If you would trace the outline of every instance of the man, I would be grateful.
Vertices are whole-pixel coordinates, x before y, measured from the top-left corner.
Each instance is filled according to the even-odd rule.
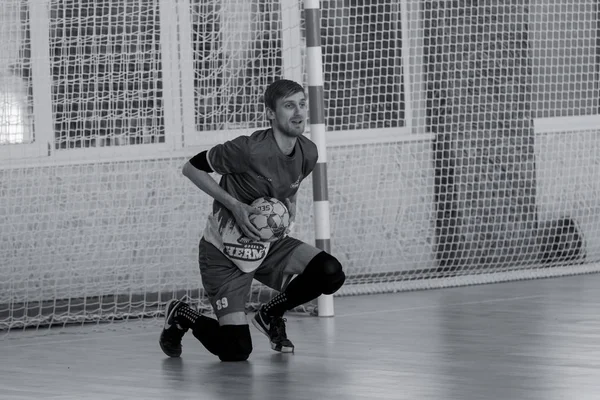
[[[264,94],[267,118],[272,122],[269,129],[256,131],[249,136],[241,136],[200,153],[189,160],[183,168],[183,174],[199,188],[214,199],[213,208],[199,245],[199,265],[203,284],[217,318],[216,320],[200,314],[185,303],[173,299],[167,306],[165,322],[159,342],[163,351],[170,357],[179,357],[181,353],[181,340],[187,329],[211,352],[224,361],[246,361],[252,350],[251,336],[245,312],[245,304],[253,278],[280,292],[258,311],[251,322],[269,338],[272,349],[281,352],[294,352],[294,346],[286,335],[284,312],[325,294],[333,294],[344,284],[345,275],[338,260],[324,251],[289,236],[285,236],[272,242],[260,242],[257,229],[249,222],[249,215],[259,211],[248,205],[260,197],[274,197],[285,203],[290,213],[290,221],[295,219],[297,192],[300,184],[314,169],[318,156],[315,144],[303,136],[307,114],[307,100],[302,86],[290,80],[278,80],[268,86]],[[211,171],[222,175],[219,184],[210,175]],[[253,251],[236,251],[242,247]]]

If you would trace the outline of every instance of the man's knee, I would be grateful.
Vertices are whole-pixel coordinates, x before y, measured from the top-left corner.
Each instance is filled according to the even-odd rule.
[[[341,264],[335,257],[330,255],[325,261],[323,267],[325,278],[323,293],[328,295],[334,293],[341,288],[345,281],[346,277]]]
[[[334,294],[344,283],[346,277],[341,264],[336,258],[326,252],[323,251],[313,258],[309,264],[306,271],[309,274],[313,274],[315,279],[320,280],[323,294]]]
[[[222,325],[219,332],[222,345],[219,354],[220,361],[243,361],[247,360],[252,351],[252,342],[249,327],[246,323],[245,325]]]

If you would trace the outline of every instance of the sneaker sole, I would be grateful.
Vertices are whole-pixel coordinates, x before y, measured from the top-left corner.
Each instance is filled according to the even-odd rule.
[[[271,346],[272,350],[283,353],[294,353],[294,347],[282,347],[281,349],[277,349],[277,346],[273,343],[271,343]]]
[[[163,353],[169,357],[174,358],[178,358],[181,356],[181,352],[173,353],[169,352],[163,345],[161,340],[159,338],[159,344]]]

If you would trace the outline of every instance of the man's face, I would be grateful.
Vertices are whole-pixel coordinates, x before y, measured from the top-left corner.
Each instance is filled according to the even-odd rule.
[[[277,129],[284,134],[288,136],[297,137],[303,134],[305,130],[305,125],[307,114],[307,103],[305,95],[302,91],[277,100],[275,110],[269,110],[268,118],[272,120],[273,128]]]

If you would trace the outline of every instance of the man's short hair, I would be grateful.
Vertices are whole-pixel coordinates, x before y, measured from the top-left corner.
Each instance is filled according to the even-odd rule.
[[[275,111],[276,105],[277,100],[279,99],[288,97],[296,93],[300,92],[304,93],[304,88],[300,84],[296,82],[291,80],[282,79],[274,82],[269,85],[266,89],[264,95],[264,103],[266,107],[274,111]]]

